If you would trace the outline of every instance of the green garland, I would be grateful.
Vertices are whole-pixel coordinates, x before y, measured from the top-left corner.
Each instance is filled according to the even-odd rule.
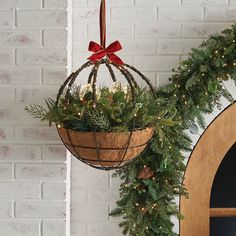
[[[228,29],[219,34],[212,35],[209,39],[201,44],[199,48],[192,50],[188,58],[182,62],[179,68],[175,72],[171,79],[172,83],[160,89],[157,94],[161,101],[159,105],[168,108],[169,114],[172,114],[172,122],[157,127],[158,131],[153,138],[149,147],[143,155],[136,161],[127,167],[116,172],[115,176],[119,176],[123,181],[120,187],[120,194],[121,198],[117,203],[117,208],[111,212],[111,216],[123,216],[123,221],[119,224],[123,229],[123,234],[143,236],[171,236],[176,235],[173,231],[172,217],[182,218],[179,213],[178,207],[175,202],[176,197],[187,195],[186,189],[184,187],[182,182],[185,169],[183,150],[190,150],[191,140],[186,136],[185,131],[192,125],[198,123],[201,127],[205,128],[204,117],[204,113],[212,113],[215,106],[220,107],[220,98],[223,96],[233,103],[233,99],[222,83],[232,78],[236,83],[236,25],[233,25],[231,29]],[[149,179],[139,178],[140,172],[146,168],[154,173]]]

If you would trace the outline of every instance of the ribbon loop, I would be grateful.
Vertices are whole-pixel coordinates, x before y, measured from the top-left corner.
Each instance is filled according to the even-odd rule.
[[[116,41],[110,44],[107,48],[103,48],[102,46],[95,42],[91,41],[89,45],[89,51],[91,51],[95,53],[88,58],[88,59],[93,62],[95,63],[100,60],[106,56],[108,57],[110,61],[119,65],[124,65],[124,62],[114,53],[122,49],[122,47],[119,41]]]

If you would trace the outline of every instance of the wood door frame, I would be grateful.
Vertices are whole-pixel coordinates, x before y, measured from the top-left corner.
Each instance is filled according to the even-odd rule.
[[[182,197],[180,200],[180,212],[186,218],[180,222],[180,236],[210,236],[210,198],[213,181],[220,164],[229,150],[236,141],[236,103],[233,103],[218,116],[216,118],[205,131],[196,145],[188,161],[188,162],[184,178],[184,182],[189,194],[189,199]]]

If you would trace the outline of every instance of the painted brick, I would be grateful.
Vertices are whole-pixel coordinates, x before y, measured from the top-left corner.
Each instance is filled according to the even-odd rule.
[[[20,84],[25,84],[27,83],[29,85],[39,85],[40,83],[40,73],[39,69],[29,68],[23,68],[19,69],[11,68],[0,68],[0,84],[13,84],[11,85]]]
[[[111,1],[110,5],[113,6],[123,6],[121,7],[128,6],[132,6],[133,4],[133,0],[111,0]],[[93,3],[96,1],[94,0],[89,0],[89,3]]]
[[[159,40],[158,47],[158,54],[161,55],[166,54],[164,55],[182,54],[186,54],[190,52],[191,48],[197,47],[201,42],[201,40]]]
[[[8,103],[14,102],[14,88],[4,87],[0,87],[0,99],[1,101],[5,101],[10,102]]]
[[[13,219],[3,219],[5,220],[0,220],[0,231],[2,235],[13,236],[33,236],[39,235],[39,222],[33,220],[31,221],[27,220]]]
[[[36,218],[43,218],[41,217],[50,218],[64,218],[65,216],[65,203],[62,201],[31,201],[27,200],[29,201],[16,201],[16,217],[20,217],[31,218],[31,217]]]
[[[179,57],[175,56],[145,56],[141,57],[137,56],[136,59],[136,67],[140,69],[141,70],[152,71],[156,71],[157,69],[160,71],[169,71],[173,68],[175,68],[179,61]],[[145,61],[145,65],[144,63]]]
[[[0,157],[0,160],[9,161],[18,161],[16,162],[23,161],[37,161],[41,159],[41,150],[39,146],[33,145],[5,145],[1,148],[3,149],[3,154],[1,159]]]
[[[0,124],[2,125],[7,124],[7,121],[8,123],[10,119],[13,119],[13,111],[11,110],[12,106],[10,104],[11,108],[10,109],[8,104],[3,104],[5,105],[1,106],[0,111]]]
[[[78,161],[74,156],[72,156],[71,161],[71,169],[76,172],[80,172],[82,173],[87,172],[87,171],[90,167],[82,162]],[[72,184],[75,183],[77,182],[75,181],[74,183],[72,180]]]
[[[88,202],[92,205],[106,205],[115,204],[115,203],[119,198],[119,192],[118,190],[110,189],[89,189],[88,192]]]
[[[88,29],[87,31],[87,25],[82,23],[83,24],[79,24],[79,22],[77,22],[77,23],[74,27],[73,25],[74,29],[74,34],[73,32],[72,42],[74,42],[78,40],[82,40],[80,39],[86,40],[88,41],[87,37],[88,31],[87,33]],[[92,39],[90,36],[89,39]],[[99,35],[94,36],[96,37]],[[94,33],[93,31],[92,33]]]
[[[86,236],[86,225],[85,223],[78,220],[72,220],[71,223],[71,236]]]
[[[98,222],[100,223],[89,223],[88,228],[88,236],[95,236],[93,235],[100,236],[106,236],[115,235],[117,236],[122,235],[121,229],[119,227],[117,223],[108,222],[106,223],[102,223]]]
[[[87,190],[80,187],[73,187],[73,185],[71,190],[73,194],[73,203],[87,204],[85,203],[89,202],[87,200]]]
[[[10,10],[0,10],[0,29],[9,29],[13,28],[13,13],[12,9]]]
[[[47,9],[66,9],[67,5],[67,0],[44,0],[44,7]]]
[[[11,217],[12,206],[12,202],[10,201],[4,201],[6,200],[2,201],[1,199],[0,204],[0,209],[1,209],[0,213],[0,217]]]
[[[42,150],[42,159],[46,161],[64,162],[65,162],[66,158],[66,148],[62,145],[43,145]]]
[[[127,53],[130,54],[134,53],[140,55],[140,54],[144,54],[155,55],[156,53],[156,40],[148,39],[149,40],[143,39],[129,40],[125,39],[124,40],[120,40],[120,41],[122,44],[124,51],[123,49],[123,53]]]
[[[164,8],[159,8],[159,20],[164,21],[201,21],[203,16],[202,13],[203,12],[201,7],[194,7],[176,8],[166,8],[162,7]]]
[[[107,27],[108,34],[110,39],[115,38],[133,38],[134,32],[133,28],[134,28],[133,24],[123,23],[118,24],[114,22],[115,23],[108,24]],[[91,40],[95,40],[97,41],[99,34],[99,28],[97,24],[89,24],[88,27],[88,38]],[[76,36],[75,36],[73,41],[75,42],[73,43],[80,43],[80,40],[76,41]],[[81,35],[79,35],[78,36],[81,40]]]
[[[205,10],[205,20],[208,21],[235,21],[236,19],[236,7],[230,7],[224,8],[216,6],[211,6],[213,7],[206,7]]]
[[[2,126],[0,126],[0,141],[6,141],[13,140],[13,132],[14,132],[12,127]]]
[[[212,34],[219,32],[230,26],[232,24],[222,23],[183,23],[183,37],[186,38],[204,38],[208,37]]]
[[[0,67],[3,66],[8,66],[13,64],[13,52],[9,50],[6,50],[0,49],[0,63],[1,61]]]
[[[41,5],[40,0],[0,0],[0,8],[6,9],[10,8],[25,9],[40,9]]]
[[[44,45],[45,47],[54,48],[66,48],[67,40],[67,34],[66,30],[44,30]]]
[[[66,12],[64,11],[50,11],[52,10],[44,11],[27,11],[19,10],[17,13],[17,25],[18,27],[37,28],[50,28],[57,27],[64,28],[66,25]]]
[[[43,199],[49,199],[60,200],[64,200],[66,196],[66,187],[65,183],[43,183],[42,188],[42,193]]]
[[[73,21],[75,24],[92,23],[97,23],[97,20],[99,16],[99,8],[97,7],[81,7],[77,8],[73,8]]]
[[[0,235],[5,236],[56,236],[66,236],[61,229],[65,227],[65,200],[64,202],[66,168],[64,163],[66,158],[61,153],[57,160],[52,160],[58,151],[45,151],[43,145],[58,144],[59,138],[55,130],[42,125],[39,120],[34,119],[24,111],[25,104],[40,103],[45,96],[56,92],[58,88],[52,86],[42,87],[42,84],[56,84],[60,73],[56,74],[54,70],[65,73],[67,61],[66,38],[67,13],[65,9],[66,0],[51,1],[43,0],[0,0],[0,29],[1,33],[0,44],[0,100],[4,101],[0,107],[0,206],[1,210],[0,217]],[[51,69],[52,74],[46,78],[44,74],[44,69]],[[53,223],[57,223],[61,225],[54,228]],[[48,221],[51,217],[59,219]],[[63,81],[61,76],[59,83]],[[42,200],[43,196],[47,200]]]
[[[135,28],[135,37],[138,38],[154,38],[152,39],[159,38],[177,38],[181,36],[181,24],[176,22],[172,23],[164,22],[160,22],[162,23],[148,24],[143,24],[141,23],[136,25]]]
[[[25,124],[29,125],[30,124],[41,124],[40,120],[34,119],[24,110],[25,104],[17,104],[17,106],[16,107],[14,103],[4,103],[0,108],[0,123],[6,125],[13,124],[17,125],[16,124],[20,125]]]
[[[75,204],[72,203],[71,208],[71,215],[72,219],[79,220],[82,222],[90,221],[94,222],[95,221],[107,221],[108,219],[108,207],[106,206],[94,206],[82,204],[77,203]]]
[[[29,181],[49,180],[64,180],[65,178],[65,174],[66,170],[65,165],[59,164],[46,164],[42,163],[44,164],[16,164],[15,166],[15,170],[16,178],[19,179],[23,179]]]
[[[60,85],[64,82],[67,77],[66,68],[45,68],[43,71],[43,83],[45,84],[56,85]]]
[[[146,1],[140,0],[136,0],[135,3],[135,5],[140,6],[144,6],[142,7],[149,6],[166,6],[173,7],[173,8],[180,5],[180,1],[178,0],[164,0],[166,1],[160,0],[152,0]]]
[[[30,86],[32,87],[20,87],[16,88],[16,101],[20,103],[25,103],[30,104],[37,103],[41,103],[45,104],[45,98],[49,97],[53,99],[54,99],[58,90],[58,88],[56,87],[34,87]]]
[[[29,65],[36,66],[51,66],[49,65],[58,66],[65,66],[67,62],[65,50],[51,49],[39,49],[35,50],[18,50],[17,53],[17,64],[20,65],[26,65],[31,66]]]
[[[1,32],[0,45],[5,48],[10,47],[18,48],[21,47],[39,47],[40,45],[40,32],[38,31],[17,31],[13,30],[15,31],[5,31]]]
[[[228,1],[226,0],[182,0],[182,4],[185,5],[227,5],[228,3]]]
[[[12,178],[12,165],[10,164],[5,164],[1,163],[0,166],[0,180],[11,180]]]
[[[43,228],[42,230],[43,236],[66,236],[65,229],[65,222],[63,221],[58,221],[60,220],[54,221],[56,220],[51,221],[47,220],[44,220],[43,223]]]
[[[111,11],[111,20],[115,22],[122,22],[124,23],[128,21],[139,22],[154,22],[156,19],[156,9],[154,8],[120,8],[116,7],[118,8],[112,8]]]
[[[39,184],[37,183],[25,183],[7,182],[1,182],[0,185],[0,198],[3,199],[26,199],[39,198]]]
[[[81,187],[85,187],[90,186],[88,187],[93,188],[99,186],[99,188],[106,188],[108,185],[108,174],[100,171],[93,171],[91,168],[82,175],[78,172],[76,173],[72,167],[73,176],[72,177],[72,181],[74,181],[75,185],[73,186]]]
[[[16,127],[16,139],[31,142],[40,142],[59,141],[59,138],[54,128],[44,127],[46,126],[36,127],[29,127],[20,126]]]

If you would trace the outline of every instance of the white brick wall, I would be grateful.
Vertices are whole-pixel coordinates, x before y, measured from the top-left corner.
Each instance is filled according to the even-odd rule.
[[[66,75],[67,55],[66,48],[67,36],[66,32],[67,18],[66,8],[67,4],[66,0],[55,1],[49,0],[0,0],[0,97],[1,101],[0,112],[0,236],[65,236],[66,205],[65,198],[66,187],[65,179],[66,175],[65,154],[65,149],[61,146],[54,128],[48,128],[47,123],[43,124],[29,116],[24,110],[24,105],[32,103],[41,103],[44,97],[53,95]]]
[[[204,39],[214,32],[218,32],[227,27],[236,20],[236,0],[150,0],[146,1],[140,0],[108,0],[108,42],[117,39],[122,43],[124,49],[118,53],[126,62],[134,65],[150,77],[155,85],[163,85],[168,83],[168,78],[171,74],[171,69],[177,66],[178,62],[186,56],[191,47],[197,46]],[[118,229],[116,220],[108,217],[108,213],[118,196],[118,192],[119,180],[111,179],[111,175],[105,172],[100,172],[86,167],[72,157],[72,209],[71,236],[103,236],[107,235],[118,236],[122,235],[120,230]],[[98,17],[99,0],[73,0],[73,68],[76,69],[82,64],[91,53],[86,50],[90,39],[99,42]],[[208,124],[219,112],[218,110],[211,116],[206,117]],[[199,134],[192,135],[195,144],[202,131],[199,130]],[[85,82],[85,75],[80,81]],[[107,80],[102,82],[106,84]]]

